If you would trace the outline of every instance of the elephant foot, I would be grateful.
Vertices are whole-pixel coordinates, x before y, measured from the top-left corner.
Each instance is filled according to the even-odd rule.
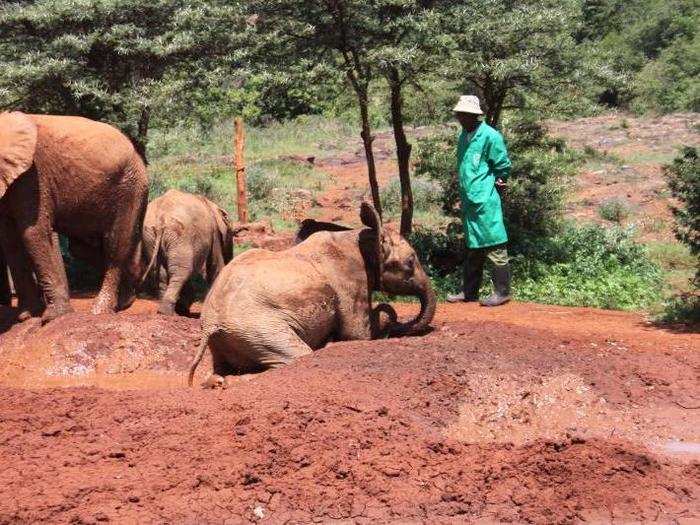
[[[98,296],[93,304],[91,311],[92,315],[97,315],[115,313],[116,309],[115,301],[108,299],[104,299],[100,294]]]
[[[224,388],[225,382],[224,378],[220,375],[216,374],[211,374],[209,378],[202,383],[202,388],[207,389],[211,389]]]
[[[177,304],[174,310],[178,315],[186,317],[189,316],[190,312],[190,307],[181,304]]]
[[[62,304],[53,304],[48,306],[44,312],[41,318],[41,324],[44,325],[64,315],[75,312],[69,303],[64,303]]]
[[[169,303],[161,302],[158,308],[157,313],[162,315],[171,316],[175,315],[175,309],[174,305]]]

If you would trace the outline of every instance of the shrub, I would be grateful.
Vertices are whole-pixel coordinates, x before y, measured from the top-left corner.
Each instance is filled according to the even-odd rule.
[[[677,239],[689,247],[692,254],[698,257],[698,272],[696,276],[696,283],[700,284],[700,164],[697,149],[693,147],[685,147],[681,153],[670,165],[665,167],[665,172],[673,197],[677,199],[680,204],[672,208],[676,223],[674,228]]]
[[[603,202],[598,209],[598,213],[601,218],[613,222],[620,223],[630,216],[631,210],[629,203],[625,200],[617,198],[612,198]]]
[[[441,186],[439,182],[428,177],[414,176],[411,180],[411,186],[413,194],[414,208],[414,213],[439,213],[441,206]],[[380,196],[384,213],[391,216],[395,216],[400,215],[401,209],[401,202],[400,181],[397,179],[392,179],[388,185],[381,189]]]
[[[634,241],[632,229],[612,228],[608,229],[595,225],[580,227],[565,225],[561,232],[549,238],[530,239],[522,243],[520,252],[512,256],[514,298],[519,300],[573,306],[585,306],[629,310],[644,309],[661,301],[662,275],[659,266],[650,261],[644,246]],[[464,242],[458,229],[432,231],[418,227],[410,238],[440,297],[458,290],[461,286],[462,272],[458,266],[462,263]],[[489,287],[488,279],[484,279],[484,289]]]

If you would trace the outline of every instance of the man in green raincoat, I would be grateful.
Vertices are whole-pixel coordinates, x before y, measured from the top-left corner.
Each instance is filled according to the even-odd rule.
[[[494,292],[479,303],[484,306],[498,306],[510,301],[510,269],[506,245],[508,239],[504,224],[502,205],[499,190],[504,188],[512,166],[501,134],[481,120],[482,113],[477,96],[461,96],[454,109],[455,115],[462,127],[457,150],[457,164],[461,198],[462,218],[467,248],[464,267],[463,288],[461,293],[447,296],[448,302],[477,301],[482,278],[484,264],[487,259],[493,264],[492,275]]]

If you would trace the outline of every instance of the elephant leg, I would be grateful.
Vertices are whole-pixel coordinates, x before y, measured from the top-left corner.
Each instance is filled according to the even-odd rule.
[[[194,301],[195,295],[195,290],[191,279],[188,279],[180,292],[180,296],[177,301],[175,307],[175,311],[178,315],[185,316],[189,314],[191,305]]]
[[[0,247],[0,305],[9,307],[11,304],[11,293],[8,270],[6,259],[3,252]]]
[[[218,239],[213,241],[211,251],[206,262],[206,280],[209,286],[211,287],[219,273],[222,271],[225,266],[225,261],[223,256],[222,247]]]
[[[173,315],[175,312],[175,306],[179,299],[183,288],[193,273],[192,254],[188,251],[182,251],[176,255],[168,254],[168,274],[169,278],[167,287],[163,295],[157,312],[164,315]]]
[[[25,249],[13,219],[3,218],[0,222],[0,247],[4,254],[6,262],[9,268],[18,301],[18,320],[22,322],[32,317],[41,315],[44,310],[44,302],[33,271],[32,263]]]
[[[111,230],[104,235],[102,244],[104,252],[104,262],[105,272],[100,290],[93,304],[92,314],[114,313],[117,309],[119,304],[119,291],[123,279],[132,277],[129,267],[136,253],[143,215],[138,210],[140,196],[130,190],[123,190],[120,195],[124,195]]]
[[[263,330],[258,334],[257,340],[253,339],[249,339],[253,352],[262,368],[267,369],[274,369],[287,365],[295,359],[313,352],[312,348],[307,345],[285,321],[273,322],[267,323]]]
[[[53,241],[53,233],[49,222],[38,222],[31,224],[18,220],[18,225],[21,231],[21,238],[27,253],[33,263],[33,267],[40,287],[43,292],[46,303],[46,308],[42,316],[42,325],[65,314],[73,312],[70,302],[64,277],[63,261],[59,257]],[[20,270],[21,275],[25,272]]]
[[[52,237],[52,243],[54,251],[54,256],[60,263],[57,267],[60,284],[62,288],[61,293],[67,297],[71,296],[70,295],[69,285],[64,261],[60,246],[60,239],[58,233],[53,232]]]

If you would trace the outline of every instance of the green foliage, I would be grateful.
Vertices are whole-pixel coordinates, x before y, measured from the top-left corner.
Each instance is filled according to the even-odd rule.
[[[696,0],[642,0],[634,2],[627,2],[620,0],[584,0],[584,24],[579,36],[585,42],[596,43],[591,53],[609,64],[611,70],[620,72],[616,79],[613,75],[598,90],[603,102],[617,106],[630,107],[640,112],[656,111],[665,112],[684,110],[697,111],[699,95],[698,88],[699,71],[698,60],[698,28],[700,24],[700,11]]]
[[[688,246],[692,254],[698,257],[698,270],[696,274],[696,285],[700,287],[700,163],[697,148],[686,147],[674,161],[664,169],[672,194],[680,204],[672,209],[676,221],[675,228],[676,238]]]
[[[661,300],[662,288],[662,274],[658,265],[650,261],[644,246],[635,242],[633,231],[618,228],[607,229],[594,225],[579,227],[568,225],[560,233],[548,238],[539,238],[523,244],[511,260],[514,276],[512,289],[516,300],[573,306],[588,306],[612,309],[637,310],[648,308]],[[461,288],[463,257],[458,256],[465,249],[459,230],[432,230],[418,227],[410,239],[441,298]],[[484,288],[488,288],[488,282],[484,282]]]
[[[674,324],[684,324],[696,327],[700,327],[700,296],[689,294],[682,294],[673,297],[666,301],[664,309],[658,320],[663,323]]]
[[[414,211],[418,213],[433,214],[439,213],[441,208],[441,187],[439,182],[430,178],[417,176],[412,178],[411,183],[414,202]],[[388,218],[395,218],[401,213],[401,196],[399,179],[394,178],[380,191],[381,199],[385,216],[385,220]]]
[[[612,222],[621,223],[627,218],[628,218],[631,212],[631,208],[629,204],[625,199],[615,198],[608,199],[601,204],[598,209],[598,213],[601,218]]]
[[[567,226],[562,233],[547,240],[540,239],[513,260],[515,276],[514,292],[517,299],[565,305],[588,306],[613,309],[636,310],[647,308],[661,300],[662,276],[660,268],[649,260],[644,246],[634,241],[633,231],[618,228],[608,229],[593,225],[584,227]]]
[[[637,76],[635,82],[635,90],[637,95],[632,105],[633,109],[640,113],[651,111],[662,113],[677,111],[700,111],[700,35],[696,34],[691,41],[680,37],[671,45],[660,52],[657,59],[646,63]]]
[[[237,18],[235,8],[221,0],[156,0],[145,2],[138,0],[37,0],[32,2],[6,2],[0,11],[0,105],[36,112],[77,114],[114,123],[144,147],[150,118],[173,94],[189,87],[189,78],[201,83],[207,79],[205,72],[215,70],[215,62],[229,49]]]
[[[609,76],[610,72],[590,54],[584,46],[577,46],[576,37],[581,17],[581,2],[577,0],[528,0],[516,2],[504,2],[500,0],[470,0],[457,3],[446,11],[444,22],[450,43],[444,63],[444,75],[458,82],[458,91],[475,93],[480,96],[489,124],[499,124],[504,110],[514,108],[525,109],[535,101],[540,108],[558,105],[563,97],[571,105],[584,98],[586,84],[593,78]]]

